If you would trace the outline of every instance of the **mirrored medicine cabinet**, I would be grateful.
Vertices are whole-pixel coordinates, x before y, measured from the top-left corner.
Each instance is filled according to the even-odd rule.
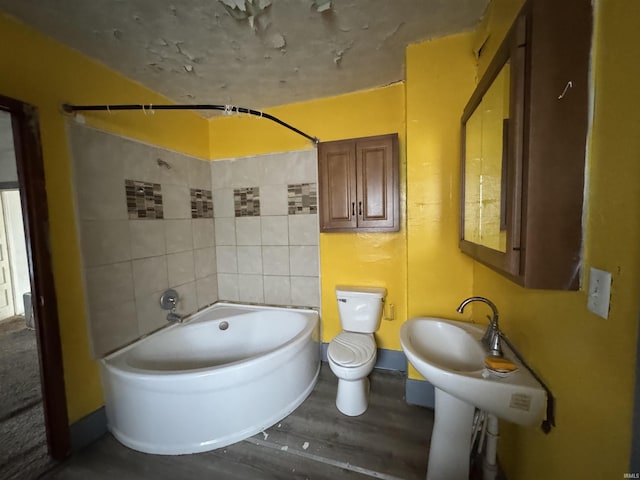
[[[580,0],[570,7],[560,6],[551,0],[530,0],[525,4],[495,55],[464,110],[461,120],[461,159],[460,250],[524,287],[544,289],[574,290],[579,288],[581,265],[583,189],[588,113],[588,75],[592,20],[592,9],[589,0]]]

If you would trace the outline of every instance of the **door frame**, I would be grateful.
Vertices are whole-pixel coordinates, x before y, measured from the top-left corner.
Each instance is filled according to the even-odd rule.
[[[45,179],[37,110],[33,106],[18,100],[0,95],[0,110],[10,113],[12,122],[15,155],[25,234],[29,275],[32,291],[32,297],[38,352],[47,442],[50,456],[58,461],[69,455],[71,447],[59,327],[57,303],[51,259],[48,210]]]

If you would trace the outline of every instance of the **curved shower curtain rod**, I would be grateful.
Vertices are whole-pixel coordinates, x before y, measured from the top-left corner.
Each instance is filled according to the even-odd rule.
[[[316,145],[320,142],[318,138],[307,134],[274,116],[264,112],[242,107],[231,105],[203,104],[185,105],[130,104],[112,105],[80,105],[62,104],[63,112],[70,113],[81,111],[106,111],[141,110],[144,112],[152,112],[155,110],[221,110],[228,114],[237,113],[244,113],[268,119],[310,140]]]

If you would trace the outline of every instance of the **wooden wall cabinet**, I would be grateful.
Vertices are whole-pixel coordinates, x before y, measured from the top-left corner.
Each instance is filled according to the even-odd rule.
[[[318,148],[319,201],[320,215],[320,231],[325,233],[330,232],[390,232],[399,230],[399,173],[398,140],[397,134],[385,135],[319,143]]]
[[[554,0],[529,0],[523,8],[465,109],[462,119],[462,165],[460,247],[462,251],[525,287],[538,289],[575,290],[579,289],[582,264],[582,228],[585,164],[589,118],[589,66],[593,20],[592,0],[575,0],[571,2],[558,2]],[[486,158],[470,139],[474,113],[506,64],[510,72],[509,114],[505,115],[504,130],[495,138],[504,138],[502,180],[477,174]],[[482,240],[483,235],[469,226],[469,220],[483,205],[483,199],[477,200],[477,187],[469,178],[476,174],[485,184],[502,185],[504,208],[487,208],[486,212],[503,212],[504,222],[500,222],[500,243],[485,244]],[[485,225],[486,216],[478,215]]]

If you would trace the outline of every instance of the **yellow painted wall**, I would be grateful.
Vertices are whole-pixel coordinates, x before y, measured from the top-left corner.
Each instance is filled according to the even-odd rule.
[[[478,66],[477,79],[479,79],[486,70],[507,33],[511,27],[516,16],[525,2],[525,0],[491,0],[490,5],[480,24],[476,29],[474,41],[474,51],[480,54],[478,58]]]
[[[312,136],[316,137],[321,141],[329,141],[398,132],[400,136],[401,148],[404,144],[404,110],[405,106],[404,83],[396,83],[386,87],[368,90],[306,102],[290,104],[264,110],[268,113]],[[313,142],[269,120],[245,114],[233,114],[229,116],[224,115],[211,119],[210,126],[211,159],[223,159],[294,150],[313,149]]]
[[[399,350],[399,327],[406,317],[406,227],[403,219],[400,232],[379,234],[332,233],[320,235],[321,300],[323,323],[323,341],[329,341],[341,330],[334,290],[336,285],[343,284],[387,287],[387,304],[395,304],[395,320],[383,322],[376,336],[379,347]],[[397,132],[399,136],[400,160],[401,205],[404,205],[406,157],[405,150],[405,107],[404,84],[398,83],[386,87],[266,110],[271,114],[309,134],[325,141],[376,135]],[[308,140],[268,120],[243,115],[212,119],[211,126],[211,158],[229,158],[268,153],[313,148]],[[406,213],[402,206],[400,215],[405,219]]]
[[[82,290],[80,258],[73,204],[71,163],[65,123],[68,118],[59,112],[61,103],[90,104],[101,103],[168,103],[166,99],[21,24],[0,12],[0,63],[4,72],[0,76],[0,94],[21,100],[37,107],[39,115],[51,231],[51,243],[54,279],[57,297],[69,418],[73,422],[100,407],[103,403],[97,364],[91,359]],[[207,121],[191,112],[169,114],[160,112],[145,117],[141,112],[129,113],[87,115],[87,123],[101,129],[165,147],[206,158],[209,152]]]
[[[408,317],[430,315],[457,318],[455,309],[462,300],[472,294],[472,261],[458,250],[459,222],[459,197],[460,119],[463,109],[475,86],[475,60],[472,53],[474,35],[462,34],[409,46],[406,51],[407,71],[407,185]],[[420,378],[419,374],[411,369],[410,377]]]
[[[525,290],[478,264],[474,268],[474,294],[490,297],[500,308],[503,329],[553,391],[557,399],[557,428],[545,436],[539,429],[516,427],[503,422],[499,456],[509,479],[554,479],[579,478],[598,479],[621,478],[629,468],[640,294],[640,161],[640,113],[630,106],[640,104],[640,91],[632,80],[640,75],[637,23],[640,16],[640,4],[635,0],[603,0],[597,3],[594,70],[595,106],[589,153],[585,236],[585,271],[593,266],[613,273],[610,315],[606,321],[587,311],[587,295],[584,288],[577,292],[560,292]],[[583,284],[588,283],[588,273],[584,273]]]

